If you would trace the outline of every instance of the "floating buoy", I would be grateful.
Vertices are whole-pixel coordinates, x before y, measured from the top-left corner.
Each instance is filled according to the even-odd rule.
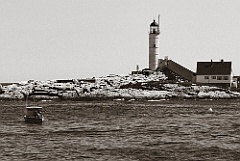
[[[208,112],[209,110],[209,112],[213,112],[212,108],[209,108]]]

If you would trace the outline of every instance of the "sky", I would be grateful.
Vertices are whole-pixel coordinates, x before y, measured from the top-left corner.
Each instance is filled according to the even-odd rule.
[[[65,0],[0,0],[0,82],[18,82],[32,79],[36,80],[71,79],[78,79],[105,76],[109,74],[128,74],[135,70],[137,65],[142,69],[148,67],[149,44],[149,30],[151,22],[160,15],[160,27],[161,33],[159,39],[159,53],[158,58],[167,57],[195,72],[198,61],[220,61],[221,58],[225,61],[232,61],[232,71],[234,75],[240,75],[240,4],[239,0],[167,0]]]

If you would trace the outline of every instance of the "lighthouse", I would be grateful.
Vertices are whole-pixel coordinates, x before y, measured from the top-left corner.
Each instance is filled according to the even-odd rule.
[[[153,21],[150,25],[149,40],[149,69],[152,69],[150,70],[155,71],[157,68],[157,56],[159,52],[159,37],[160,33],[159,26],[159,15],[158,18],[158,24],[154,19]]]

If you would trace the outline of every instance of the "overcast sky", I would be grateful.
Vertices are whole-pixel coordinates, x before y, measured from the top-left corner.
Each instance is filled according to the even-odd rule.
[[[32,79],[41,80],[64,79],[72,79],[99,76],[105,76],[109,74],[127,74],[136,69],[136,64],[141,68],[148,67],[148,35],[150,23],[160,14],[161,16],[160,51],[159,58],[166,56],[195,72],[197,61],[218,61],[223,58],[226,61],[232,61],[232,70],[234,75],[240,75],[240,1],[238,0],[169,0],[0,0],[0,82],[17,82]]]

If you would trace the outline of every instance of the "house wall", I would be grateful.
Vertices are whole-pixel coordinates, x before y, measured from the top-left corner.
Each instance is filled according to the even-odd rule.
[[[229,83],[230,85],[231,80],[231,76],[229,75],[197,75],[196,78],[196,82],[199,83],[204,83],[219,84],[225,84]],[[208,77],[209,79],[206,78]],[[227,80],[225,79],[228,78]]]

